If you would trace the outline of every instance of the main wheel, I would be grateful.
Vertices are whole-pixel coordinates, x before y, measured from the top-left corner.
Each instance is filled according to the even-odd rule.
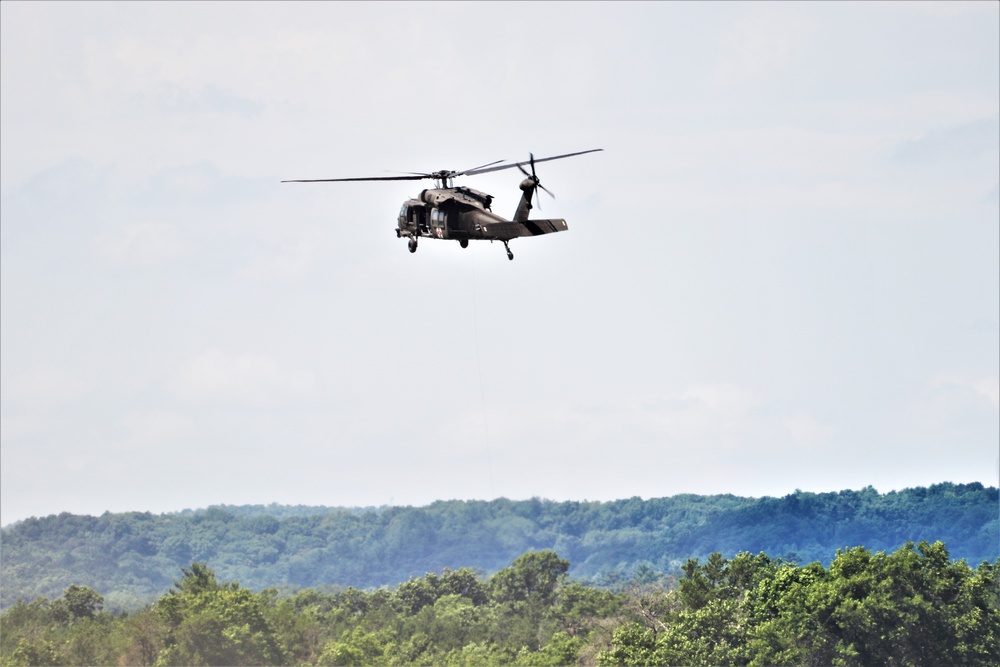
[[[463,248],[467,248],[468,246],[468,239],[460,239],[459,242],[461,247]]]
[[[514,256],[512,252],[508,249],[507,251],[507,255],[509,260],[513,260]]]

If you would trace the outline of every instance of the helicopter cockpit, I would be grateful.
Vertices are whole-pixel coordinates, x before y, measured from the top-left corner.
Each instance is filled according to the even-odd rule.
[[[419,233],[428,231],[427,216],[427,208],[425,204],[417,200],[410,200],[403,204],[400,210],[398,222],[399,229],[415,229]]]

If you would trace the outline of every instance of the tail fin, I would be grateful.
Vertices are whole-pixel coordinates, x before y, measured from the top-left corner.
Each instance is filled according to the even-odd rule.
[[[519,186],[522,191],[522,195],[519,203],[512,220],[514,222],[524,222],[528,219],[530,212],[533,207],[531,202],[537,183],[530,178],[526,178]]]

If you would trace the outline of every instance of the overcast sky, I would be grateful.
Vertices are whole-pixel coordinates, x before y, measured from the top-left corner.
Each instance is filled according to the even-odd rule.
[[[946,481],[997,484],[1000,434],[1000,11],[999,3],[239,3],[30,3],[0,2],[2,88],[0,317],[2,523],[60,512],[172,511],[215,504],[276,503],[360,506],[500,497],[603,500],[693,493],[755,496],[874,487],[883,491]],[[538,165],[541,182],[554,193],[534,215],[567,219],[569,232],[511,242],[512,263],[499,244],[425,240],[413,256],[393,233],[399,205],[423,187],[419,182],[280,184],[281,179],[371,176],[469,167],[591,149],[603,152]],[[494,211],[511,216],[517,204],[520,173],[509,169],[461,181],[495,196]]]

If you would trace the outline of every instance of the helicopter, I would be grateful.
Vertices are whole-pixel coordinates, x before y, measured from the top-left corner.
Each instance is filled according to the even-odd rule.
[[[562,219],[529,219],[533,197],[539,188],[554,198],[552,192],[542,186],[535,172],[535,164],[604,150],[593,149],[584,151],[536,159],[530,152],[529,160],[510,164],[502,164],[504,159],[462,171],[444,170],[428,173],[404,172],[408,175],[360,178],[310,179],[285,180],[281,182],[311,183],[318,182],[380,181],[433,179],[435,188],[423,190],[418,196],[405,202],[400,209],[396,231],[397,238],[407,238],[409,252],[416,253],[420,237],[457,240],[462,248],[467,248],[470,240],[502,241],[510,261],[514,256],[508,244],[512,239],[564,231],[568,229],[566,221]],[[493,196],[464,186],[454,186],[455,177],[475,175],[517,167],[526,177],[520,184],[521,198],[512,219],[508,220],[491,211]],[[525,169],[524,165],[530,165],[530,173]]]

